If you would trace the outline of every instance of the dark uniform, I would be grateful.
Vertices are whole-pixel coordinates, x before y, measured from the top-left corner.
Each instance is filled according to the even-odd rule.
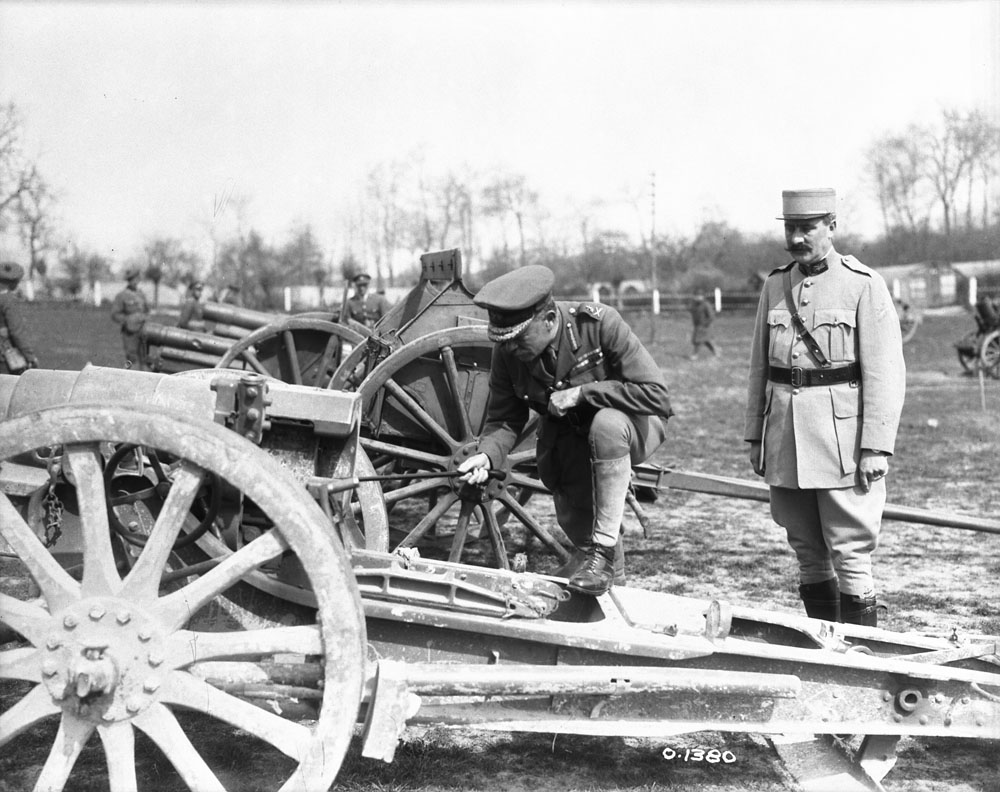
[[[346,317],[368,327],[373,327],[390,309],[390,303],[383,295],[368,293],[367,289],[371,279],[367,274],[361,274],[354,277],[355,289],[355,295],[348,300]]]
[[[147,299],[137,288],[139,272],[133,269],[127,272],[126,276],[129,286],[118,293],[114,299],[111,315],[112,320],[120,325],[127,367],[145,371],[145,351],[141,332],[149,313],[149,305]]]
[[[23,268],[12,262],[0,263],[0,351],[12,347],[20,352],[29,368],[38,366],[38,360],[27,331],[27,324],[20,299],[13,291],[23,276]],[[8,366],[5,355],[0,353],[0,373],[20,374],[25,368],[13,370]]]
[[[178,323],[179,328],[204,332],[206,328],[203,305],[200,299],[203,289],[203,284],[199,281],[195,281],[189,288],[188,295],[182,306]]]
[[[703,295],[699,294],[693,298],[690,308],[693,326],[692,337],[692,352],[690,359],[697,359],[700,345],[705,345],[713,355],[719,355],[711,337],[711,328],[715,315],[714,307],[709,303]]]
[[[493,351],[487,423],[478,447],[497,468],[512,449],[532,410],[540,414],[537,443],[537,463],[541,481],[553,492],[557,521],[578,548],[590,548],[597,530],[607,533],[616,547],[618,580],[623,574],[623,557],[618,536],[633,465],[648,459],[666,438],[666,420],[672,413],[667,386],[659,367],[620,315],[608,306],[590,302],[576,303],[554,303],[558,326],[555,338],[540,357],[528,363],[516,357],[511,343],[498,342]],[[501,339],[531,319],[512,326],[511,322],[550,300],[552,273],[545,267],[523,267],[488,284],[474,297],[476,303],[490,310],[491,338]],[[552,415],[548,407],[553,392],[581,387],[579,404],[563,416]]]

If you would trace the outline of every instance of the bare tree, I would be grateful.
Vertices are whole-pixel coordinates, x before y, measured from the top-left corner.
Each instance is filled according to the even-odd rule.
[[[382,279],[383,262],[389,285],[395,285],[394,256],[404,236],[406,212],[401,203],[402,183],[407,167],[403,162],[393,161],[373,167],[368,174],[365,194],[367,207],[371,216],[370,237],[376,261],[376,285],[379,290],[385,285]]]
[[[526,176],[519,174],[500,174],[483,189],[484,210],[485,214],[499,218],[502,224],[507,216],[513,217],[518,232],[519,244],[519,266],[524,266],[527,262],[527,253],[525,225],[527,215],[536,211],[538,206],[538,194],[529,188]]]
[[[21,139],[23,122],[19,110],[13,102],[0,106],[0,231],[4,230],[9,223],[18,219],[16,213],[21,198],[29,189],[33,180],[37,175],[35,167],[24,156]]]
[[[927,223],[927,215],[921,208],[922,201],[921,184],[925,177],[927,157],[925,145],[927,131],[912,125],[904,135],[888,135],[877,141],[868,151],[868,163],[882,212],[885,230],[887,234],[895,227],[904,227],[914,232]]]
[[[179,283],[196,279],[201,262],[197,254],[187,250],[179,240],[169,237],[155,237],[148,240],[144,246],[143,251],[145,258],[145,274],[154,284],[154,305],[158,305],[160,283],[164,282],[169,286],[175,286]]]
[[[55,198],[47,183],[35,167],[31,166],[25,189],[20,193],[16,206],[16,212],[21,240],[28,250],[29,260],[28,279],[31,280],[37,270],[45,277],[44,253],[55,248],[55,233],[53,213]]]

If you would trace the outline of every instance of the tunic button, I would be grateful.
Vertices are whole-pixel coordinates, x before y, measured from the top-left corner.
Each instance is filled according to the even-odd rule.
[[[792,354],[792,358],[794,359],[799,357],[800,353],[798,352],[793,352]]]
[[[792,391],[792,395],[797,395],[800,393],[800,389],[796,388],[795,387]]]
[[[801,300],[802,305],[808,305],[810,301],[808,298],[805,298]]]
[[[803,284],[804,287],[810,287],[812,284],[813,283],[809,280],[805,280]]]
[[[556,388],[561,388],[564,386],[564,382],[562,381],[560,381],[554,384]]]

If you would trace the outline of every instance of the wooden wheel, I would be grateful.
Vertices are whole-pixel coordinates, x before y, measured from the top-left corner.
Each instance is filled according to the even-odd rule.
[[[548,492],[535,473],[535,442],[533,426],[528,427],[496,478],[483,487],[470,487],[448,476],[474,450],[485,423],[492,345],[483,326],[469,326],[435,331],[400,347],[368,374],[359,387],[369,435],[361,443],[380,472],[441,472],[442,476],[416,480],[383,490],[391,528],[402,528],[403,538],[390,546],[416,546],[436,535],[449,541],[448,560],[461,561],[468,534],[478,526],[490,540],[495,566],[510,568],[504,537],[504,522],[510,517],[536,537],[563,562],[570,553],[524,505],[532,494]]]
[[[240,368],[289,383],[325,388],[348,353],[365,339],[363,334],[347,326],[313,316],[292,316],[279,319],[251,333],[233,344],[217,364],[216,368]]]
[[[980,345],[979,362],[985,374],[994,378],[1000,378],[1000,330],[994,330],[984,336]]]
[[[0,717],[0,745],[31,729],[34,740],[47,720],[59,721],[49,754],[34,785],[37,790],[63,790],[83,749],[96,732],[104,749],[110,792],[136,790],[136,729],[158,746],[191,790],[224,790],[219,772],[200,755],[175,712],[184,708],[242,730],[240,738],[280,752],[290,759],[285,791],[327,789],[333,782],[351,737],[361,695],[365,637],[360,601],[344,548],[330,535],[329,523],[315,501],[264,452],[221,426],[144,408],[80,406],[52,408],[3,423],[0,433],[0,460],[10,460],[36,450],[55,448],[64,478],[76,488],[83,561],[79,581],[62,568],[6,495],[0,493],[0,533],[41,592],[40,599],[0,592],[0,619],[25,640],[23,646],[0,652],[0,680],[26,682],[33,686]],[[259,630],[201,631],[193,625],[198,612],[252,571],[291,550],[301,561],[318,607],[316,625]],[[182,461],[148,539],[132,565],[109,528],[102,470],[102,451],[110,443],[127,443],[159,450]],[[282,653],[322,656],[322,703],[312,726],[293,722],[236,697],[196,675],[198,663],[221,658],[258,662]],[[240,492],[273,522],[275,528],[223,558],[200,576],[191,571],[165,585],[176,564],[175,540],[196,523],[189,510],[205,479],[213,475]]]
[[[974,371],[977,365],[978,351],[978,334],[974,332],[970,332],[959,341],[956,346],[959,361],[965,371],[970,373]]]

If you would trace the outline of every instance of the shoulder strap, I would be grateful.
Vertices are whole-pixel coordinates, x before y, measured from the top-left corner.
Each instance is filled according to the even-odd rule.
[[[802,339],[805,343],[810,353],[818,365],[823,368],[827,368],[831,365],[815,338],[809,333],[800,315],[795,307],[791,287],[791,267],[783,272],[783,284],[785,300],[793,321]]]

